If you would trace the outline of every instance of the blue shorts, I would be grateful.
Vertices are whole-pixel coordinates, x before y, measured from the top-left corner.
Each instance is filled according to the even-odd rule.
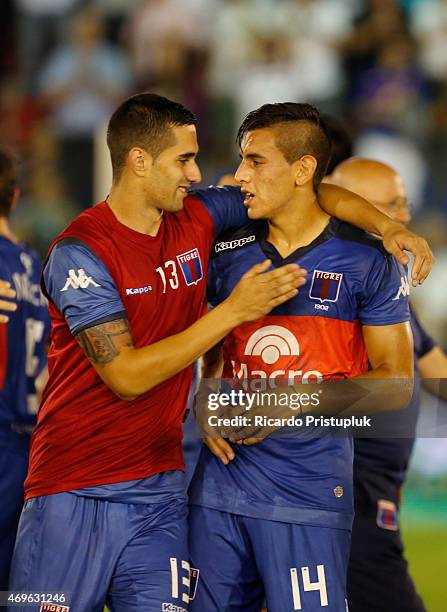
[[[121,503],[80,496],[72,493],[61,493],[32,499],[25,504],[20,521],[11,572],[10,590],[18,591],[67,593],[67,604],[73,612],[102,612],[106,602],[111,611],[130,612],[183,612],[188,610],[189,570],[187,540],[187,507],[184,499],[173,499],[170,503],[136,504]],[[40,605],[10,608],[14,612],[38,612]]]
[[[22,445],[11,449],[0,446],[0,591],[6,591],[8,587],[9,572],[19,518],[23,505],[24,489],[23,485],[28,470],[29,446],[29,437],[27,437]]]
[[[350,534],[348,530],[308,526],[246,517],[197,506],[190,506],[190,543],[191,565],[200,571],[195,595],[190,604],[190,612],[259,612],[265,599],[268,612],[290,612],[301,609],[305,612],[346,612],[346,574],[349,555]]]

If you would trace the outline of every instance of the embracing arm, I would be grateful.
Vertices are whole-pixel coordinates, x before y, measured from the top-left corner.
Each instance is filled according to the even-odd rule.
[[[424,281],[432,269],[435,260],[432,252],[426,241],[379,211],[366,199],[343,188],[323,182],[318,189],[318,200],[321,207],[329,214],[363,229],[368,232],[376,234],[382,237],[384,246],[388,252],[394,256],[401,264],[405,265],[409,264],[409,257],[403,251],[409,250],[415,257],[412,269],[412,282],[414,287]]]
[[[221,304],[183,331],[141,348],[134,348],[129,323],[124,317],[89,327],[76,334],[77,341],[103,381],[122,399],[131,400],[142,394],[181,371],[217,343],[234,327],[243,322],[259,318],[276,306],[296,295],[298,286],[304,283],[304,275],[296,265],[289,265],[265,273],[271,262],[268,260],[262,264],[256,265],[244,275],[228,298]]]

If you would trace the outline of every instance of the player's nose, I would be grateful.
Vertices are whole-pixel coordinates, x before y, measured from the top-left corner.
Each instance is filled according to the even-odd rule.
[[[195,161],[192,161],[190,165],[189,163],[187,167],[186,177],[190,183],[196,183],[200,182],[202,177],[200,169],[198,165]]]
[[[243,161],[241,163],[237,169],[234,176],[235,180],[239,183],[244,183],[248,182],[250,177],[249,176],[248,170]]]

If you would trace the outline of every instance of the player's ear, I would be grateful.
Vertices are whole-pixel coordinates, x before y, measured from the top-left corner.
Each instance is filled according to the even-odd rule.
[[[317,167],[317,161],[315,157],[311,155],[305,155],[295,162],[295,182],[297,186],[302,186],[312,181]]]
[[[127,164],[130,170],[136,175],[140,177],[145,176],[147,172],[151,167],[153,162],[153,158],[147,151],[140,147],[133,147],[128,154],[127,160]]]

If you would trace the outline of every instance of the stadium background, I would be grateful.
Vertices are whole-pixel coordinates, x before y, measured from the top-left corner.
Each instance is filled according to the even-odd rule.
[[[200,161],[205,185],[236,168],[238,156],[234,144],[235,129],[246,112],[266,102],[292,100],[314,102],[319,108],[342,119],[355,140],[355,153],[391,163],[404,177],[414,216],[413,228],[428,238],[437,256],[437,266],[424,286],[414,291],[412,298],[426,327],[446,350],[447,346],[447,207],[447,0],[167,0],[2,0],[0,27],[0,143],[16,151],[21,160],[22,198],[12,223],[19,234],[44,255],[50,240],[84,207],[106,195],[109,167],[104,154],[104,123],[117,103],[127,95],[149,89],[183,102],[197,114],[199,121]],[[424,417],[403,504],[402,523],[411,569],[429,612],[445,612],[447,596],[444,573],[447,566],[447,440],[447,418],[432,399],[424,399]]]

